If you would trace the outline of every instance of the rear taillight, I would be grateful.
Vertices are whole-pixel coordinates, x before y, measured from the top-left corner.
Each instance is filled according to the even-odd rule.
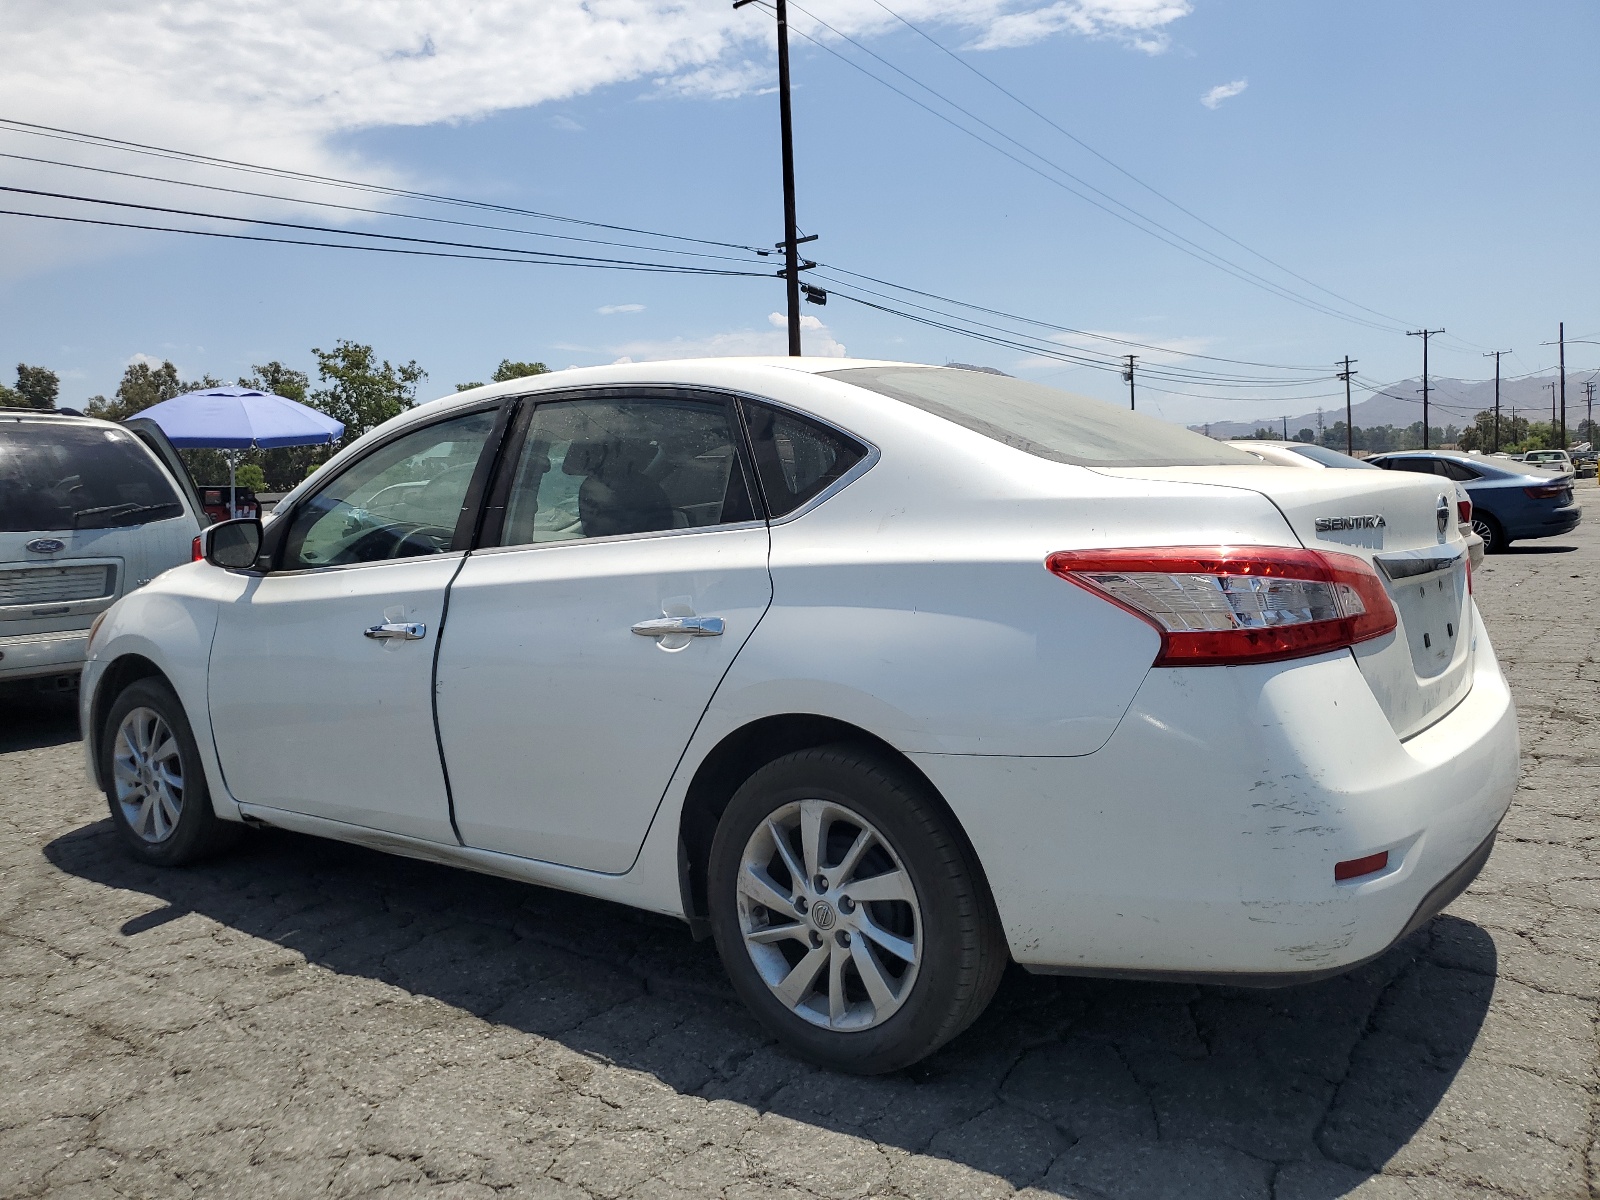
[[[1568,487],[1561,485],[1540,485],[1523,488],[1526,495],[1535,499],[1553,499],[1562,498],[1570,495]]]
[[[191,561],[199,561],[204,557],[202,546],[202,537],[198,535],[192,539],[191,548]]]
[[[1115,604],[1152,625],[1163,637],[1154,666],[1221,665],[1279,661],[1341,649],[1391,632],[1397,625],[1396,614],[1379,577],[1367,563],[1355,556],[1296,548],[1215,546],[1065,551],[1049,555],[1045,564],[1051,572]]]
[[[1457,501],[1458,523],[1462,525],[1470,525],[1472,513],[1472,502],[1468,499],[1463,499]]]

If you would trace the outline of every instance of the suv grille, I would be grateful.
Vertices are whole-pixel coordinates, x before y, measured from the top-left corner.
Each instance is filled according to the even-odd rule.
[[[95,599],[110,596],[114,593],[116,568],[111,565],[70,567],[33,567],[0,571],[0,607],[36,605]]]

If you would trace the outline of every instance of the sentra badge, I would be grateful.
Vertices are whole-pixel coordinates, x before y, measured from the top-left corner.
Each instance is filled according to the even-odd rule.
[[[1326,517],[1315,518],[1315,530],[1320,533],[1338,531],[1386,528],[1386,521],[1381,514]]]

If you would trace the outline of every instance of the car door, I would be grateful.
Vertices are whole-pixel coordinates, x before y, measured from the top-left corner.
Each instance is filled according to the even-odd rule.
[[[221,605],[209,669],[209,706],[219,757],[229,790],[237,801],[455,844],[432,714],[432,670],[448,585],[464,560],[502,419],[497,407],[466,412],[399,434],[350,464],[269,527],[274,568],[245,582],[236,599]]]
[[[514,453],[509,451],[485,521],[484,546],[472,554],[451,586],[449,624],[440,646],[437,680],[439,730],[458,828],[466,845],[604,872],[628,870],[675,768],[720,680],[765,611],[771,598],[767,528],[755,505],[739,418],[731,401],[686,391],[613,389],[605,393],[547,400],[527,409]]]

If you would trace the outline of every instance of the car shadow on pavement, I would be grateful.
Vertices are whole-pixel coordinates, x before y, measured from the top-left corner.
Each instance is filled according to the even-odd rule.
[[[76,706],[77,692],[45,696],[27,695],[0,696],[0,753],[38,749],[79,740]]]
[[[781,1052],[736,1001],[710,942],[695,943],[676,921],[589,899],[276,831],[256,833],[223,858],[185,870],[151,870],[124,855],[107,820],[57,838],[44,851],[55,867],[88,881],[149,896],[155,907],[119,927],[129,944],[190,912],[296,953],[329,971],[383,982],[657,1079],[682,1095],[726,1100],[970,1168],[1061,1196],[1271,1196],[1278,1200],[1333,1200],[1371,1176],[1420,1130],[1461,1068],[1485,1018],[1498,967],[1493,942],[1479,926],[1445,915],[1370,965],[1321,983],[1277,991],[1035,977],[1013,968],[991,1008],[975,1026],[924,1063],[893,1075],[866,1080],[812,1068]],[[234,1011],[255,1002],[258,1022],[295,969],[279,957],[228,976],[220,1007]],[[317,1013],[315,976],[298,984],[297,1011]],[[339,1005],[330,998],[322,1017],[338,1037]],[[485,1097],[514,1107],[516,1095]]]

